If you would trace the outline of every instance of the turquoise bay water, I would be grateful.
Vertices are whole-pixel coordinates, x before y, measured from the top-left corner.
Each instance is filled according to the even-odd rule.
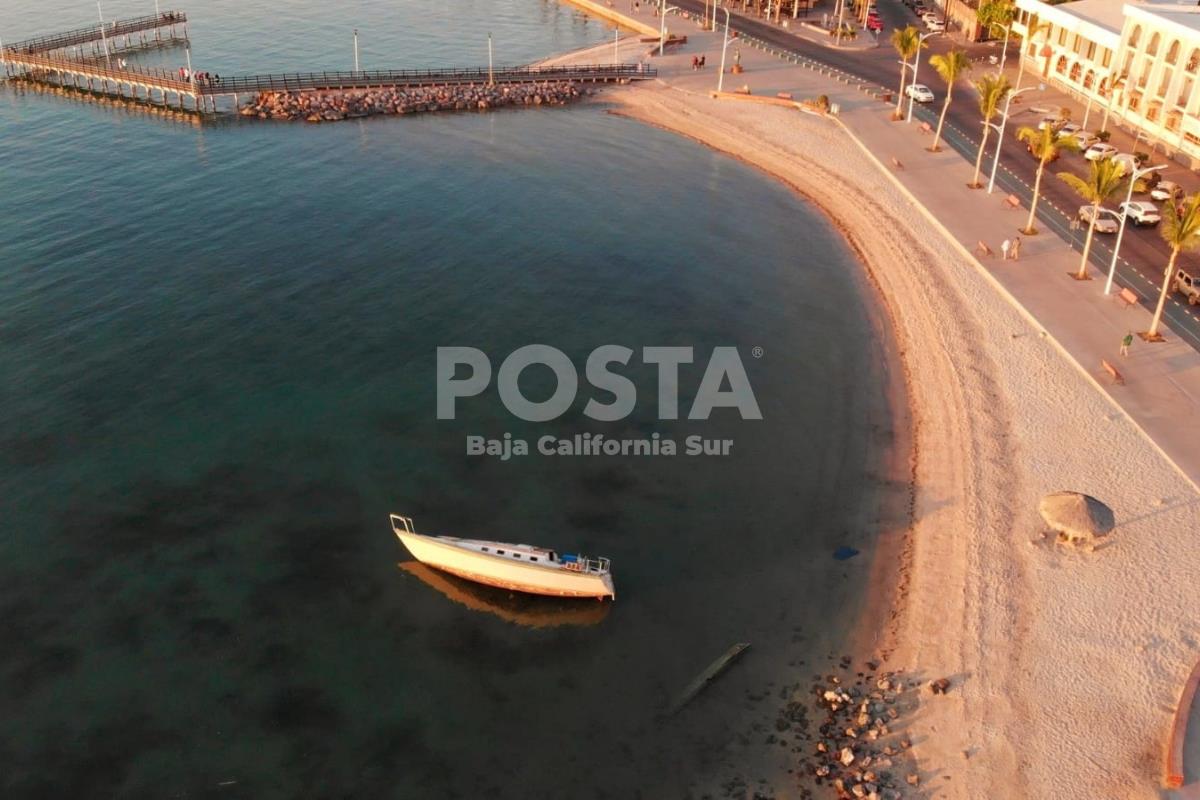
[[[0,770],[4,797],[678,797],[723,765],[723,747],[745,722],[744,694],[776,679],[856,607],[850,588],[866,561],[832,562],[836,545],[870,548],[866,527],[890,430],[880,367],[851,255],[825,220],[781,187],[704,148],[586,106],[571,109],[367,120],[322,126],[228,122],[195,126],[89,102],[4,86],[0,91]],[[345,67],[357,24],[366,67],[482,64],[488,30],[513,64],[605,39],[611,31],[564,6],[538,1],[323,5],[307,0],[284,6],[224,1],[190,9],[196,67],[224,72]],[[508,416],[494,390],[462,402],[457,421],[434,418],[434,351],[440,345],[475,345],[499,360],[526,343],[552,344],[581,364],[599,344],[694,346],[701,366],[714,346],[738,346],[766,419],[749,423],[722,409],[706,422],[658,422],[654,373],[634,357],[639,406],[623,423],[594,423],[580,413],[589,390],[561,420],[534,426]],[[619,598],[612,606],[521,599],[415,571],[388,528],[388,512],[409,513],[426,532],[533,542],[612,557]],[[535,437],[546,434],[733,438],[728,458],[519,458],[507,462],[465,455],[466,435]],[[753,641],[752,653],[681,718],[665,722],[658,715],[694,674],[734,641]],[[19,1],[3,22],[6,40],[88,22],[89,6]],[[106,17],[146,13],[141,4],[107,3]],[[685,410],[702,369],[682,370]],[[143,55],[147,63],[177,64],[180,52]],[[529,372],[530,395],[546,390],[545,375]]]

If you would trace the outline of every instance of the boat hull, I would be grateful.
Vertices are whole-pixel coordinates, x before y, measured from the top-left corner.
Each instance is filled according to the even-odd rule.
[[[397,532],[397,536],[415,558],[426,565],[474,582],[505,589],[543,596],[589,598],[616,598],[611,575],[575,572],[556,567],[517,562],[506,558],[473,552],[438,540],[438,538],[414,533]]]

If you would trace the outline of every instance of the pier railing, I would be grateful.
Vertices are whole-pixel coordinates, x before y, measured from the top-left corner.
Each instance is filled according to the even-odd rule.
[[[4,51],[16,54],[30,54],[50,52],[55,50],[99,40],[177,24],[185,24],[187,20],[186,12],[177,11],[167,11],[158,14],[115,20],[103,24],[103,31],[100,23],[87,27],[25,40],[4,45]]]
[[[104,64],[102,60],[81,60],[51,57],[34,53],[13,53],[6,44],[3,55],[9,62],[27,67],[81,75],[98,80],[110,80],[116,83],[135,84],[189,94],[193,92],[192,82],[175,77],[171,77],[172,73],[131,67],[123,69],[116,69]],[[200,84],[196,83],[196,94],[200,93]]]
[[[634,65],[584,65],[543,67],[467,68],[424,70],[419,69],[345,72],[318,72],[225,77],[198,84],[199,94],[221,94],[277,91],[305,91],[332,89],[373,88],[451,84],[524,83],[539,81],[601,81],[632,80],[655,77],[657,70]]]

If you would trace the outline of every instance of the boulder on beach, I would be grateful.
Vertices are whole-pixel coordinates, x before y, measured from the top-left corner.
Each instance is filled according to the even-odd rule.
[[[1073,491],[1061,491],[1044,496],[1039,505],[1039,511],[1046,524],[1057,533],[1060,542],[1072,543],[1083,542],[1094,543],[1096,539],[1110,533],[1115,526],[1114,512],[1105,504],[1091,496]]]

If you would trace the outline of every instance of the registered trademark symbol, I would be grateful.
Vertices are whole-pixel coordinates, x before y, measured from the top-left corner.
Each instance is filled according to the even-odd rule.
[[[753,357],[756,359],[762,358],[764,354],[764,349],[759,346],[753,347],[751,352]]]

